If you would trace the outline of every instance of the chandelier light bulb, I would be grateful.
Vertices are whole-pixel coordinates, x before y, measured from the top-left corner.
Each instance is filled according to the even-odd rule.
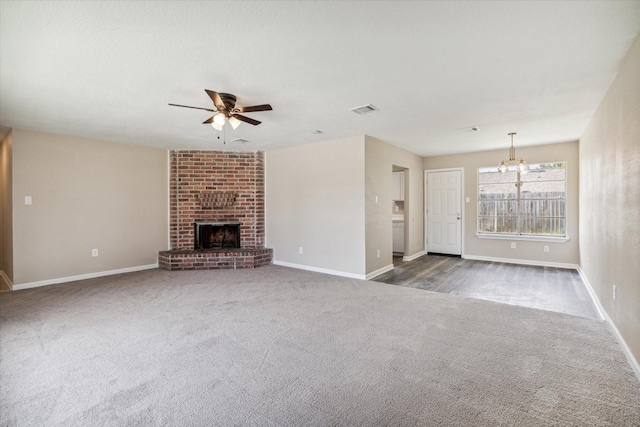
[[[525,174],[529,172],[529,167],[527,163],[522,159],[520,159],[517,165],[519,170],[521,174]]]

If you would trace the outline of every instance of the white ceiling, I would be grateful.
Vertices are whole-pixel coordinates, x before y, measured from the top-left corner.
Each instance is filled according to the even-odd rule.
[[[366,134],[421,155],[437,155],[509,147],[508,132],[517,131],[516,146],[577,141],[614,78],[622,60],[640,30],[640,1],[408,2],[385,1],[241,2],[118,2],[114,1],[48,2],[1,1],[0,6],[0,126],[21,128],[164,148],[268,150],[322,140]],[[204,88],[237,95],[239,106],[270,103],[274,111],[246,114],[264,122],[256,127],[244,123],[235,131],[226,125],[226,145],[213,128],[200,124],[212,115],[205,111],[169,107],[168,102],[212,108]],[[347,110],[370,103],[380,111],[360,116]],[[478,125],[479,132],[464,132],[457,129]],[[245,144],[230,142],[238,137],[251,141]]]

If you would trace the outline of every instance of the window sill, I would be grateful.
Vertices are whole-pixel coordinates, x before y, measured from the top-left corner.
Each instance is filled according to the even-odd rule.
[[[522,241],[554,242],[559,243],[564,243],[570,240],[569,237],[541,236],[520,235],[500,234],[488,234],[476,233],[476,237],[483,239],[511,240]]]

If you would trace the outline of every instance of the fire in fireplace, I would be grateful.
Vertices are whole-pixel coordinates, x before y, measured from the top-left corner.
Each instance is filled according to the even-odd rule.
[[[195,250],[210,249],[240,248],[240,222],[229,223],[207,222],[194,222],[195,230]]]

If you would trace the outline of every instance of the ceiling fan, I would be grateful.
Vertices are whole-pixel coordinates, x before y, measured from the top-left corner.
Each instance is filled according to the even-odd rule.
[[[216,130],[222,130],[226,120],[228,120],[232,127],[236,129],[242,121],[254,125],[258,125],[262,122],[239,114],[244,113],[273,110],[269,104],[264,104],[245,107],[236,107],[236,96],[228,93],[219,93],[211,90],[205,89],[205,91],[214,103],[216,109],[189,106],[169,103],[170,106],[174,106],[187,108],[198,109],[216,113],[202,124],[211,124]]]

